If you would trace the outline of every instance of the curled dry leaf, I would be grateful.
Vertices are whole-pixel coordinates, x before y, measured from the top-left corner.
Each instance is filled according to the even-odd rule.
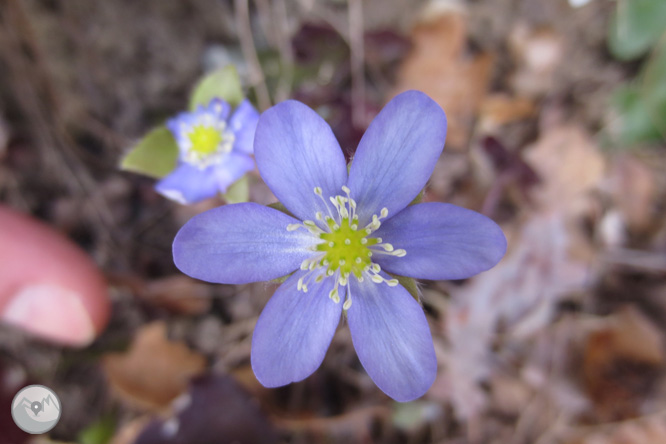
[[[527,382],[519,378],[513,377],[506,375],[497,374],[492,377],[490,382],[492,402],[493,406],[502,413],[506,415],[513,415],[517,416],[522,413],[533,395],[533,391],[529,386]]]
[[[144,288],[143,297],[153,303],[164,307],[174,312],[193,315],[205,313],[209,310],[211,303],[210,286],[203,284],[183,275],[174,275],[163,278],[147,282]]]
[[[655,173],[641,161],[629,155],[622,155],[614,160],[610,173],[610,192],[626,226],[630,231],[639,233],[648,230],[654,220],[656,204],[659,190],[656,181]]]
[[[110,353],[103,357],[102,362],[112,390],[124,401],[148,410],[159,410],[166,406],[175,398],[185,391],[190,378],[202,372],[207,367],[204,357],[190,350],[186,345],[168,340],[166,336],[166,326],[161,321],[146,325],[139,330],[127,353]]]
[[[531,99],[524,97],[512,97],[508,95],[498,93],[489,95],[484,99],[481,107],[480,118],[480,130],[484,133],[492,133],[496,131],[498,127],[528,118],[534,115],[536,111],[535,103]]]
[[[144,280],[136,273],[108,273],[107,277],[113,285],[127,288],[137,297],[144,300],[154,306],[164,308],[174,313],[192,315],[202,314],[209,310],[211,303],[211,287],[196,280],[183,275],[173,275],[151,280]]]
[[[541,179],[541,183],[535,187],[533,196],[540,208],[555,211],[570,209],[576,200],[598,186],[603,176],[605,167],[605,160],[598,146],[588,134],[580,127],[571,125],[557,127],[548,131],[532,146],[527,151],[525,155],[527,161],[537,173]]]
[[[548,28],[530,29],[527,25],[520,23],[513,29],[509,38],[509,46],[517,67],[511,78],[513,89],[522,95],[534,97],[542,95],[553,89],[555,79],[556,69],[561,62],[564,52],[564,41],[554,30]]]
[[[615,420],[634,416],[639,411],[640,403],[648,394],[660,368],[662,368],[665,360],[663,339],[661,333],[651,321],[634,307],[630,306],[607,318],[603,325],[588,335],[585,345],[582,370],[585,386],[600,415],[606,420]]]
[[[472,57],[465,57],[467,29],[464,11],[454,2],[431,2],[422,12],[418,21],[414,24],[411,34],[413,49],[405,59],[399,71],[396,93],[411,89],[421,90],[430,96],[446,110],[448,122],[447,147],[460,149],[465,147],[473,120],[486,93],[491,73],[493,57],[487,53]]]

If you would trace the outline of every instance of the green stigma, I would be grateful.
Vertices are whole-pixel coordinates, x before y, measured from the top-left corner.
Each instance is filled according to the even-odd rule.
[[[315,218],[320,224],[305,219],[302,223],[290,224],[286,227],[287,231],[305,229],[318,238],[316,243],[312,248],[313,256],[302,261],[300,269],[307,272],[298,280],[297,290],[307,292],[311,281],[321,283],[328,277],[332,277],[335,281],[333,289],[329,293],[329,298],[336,303],[340,302],[339,286],[346,287],[346,299],[342,309],[348,310],[351,305],[351,288],[348,280],[352,275],[361,283],[368,277],[375,284],[385,283],[390,286],[398,285],[398,279],[383,277],[380,265],[372,261],[373,255],[389,255],[403,258],[407,252],[403,249],[395,249],[391,244],[383,242],[381,237],[369,237],[380,228],[382,219],[387,219],[388,209],[383,207],[378,215],[373,215],[369,223],[359,229],[359,217],[356,213],[357,203],[350,195],[351,191],[346,185],[342,187],[344,194],[324,199],[322,188],[317,186],[314,190],[315,195],[321,199],[329,215],[325,217],[322,212],[316,211]],[[334,206],[332,210],[328,202]]]
[[[380,240],[376,238],[367,238],[368,232],[364,229],[359,230],[354,221],[350,224],[349,218],[342,218],[341,222],[338,226],[331,218],[327,222],[331,231],[322,233],[319,237],[325,242],[317,245],[317,250],[325,253],[324,259],[328,265],[328,270],[335,272],[338,269],[343,276],[352,274],[358,278],[361,278],[364,270],[372,264],[371,258],[372,252],[368,247],[378,244]]]
[[[197,125],[192,128],[188,135],[191,145],[190,150],[201,156],[207,156],[215,153],[223,140],[222,132],[215,127],[203,125]]]

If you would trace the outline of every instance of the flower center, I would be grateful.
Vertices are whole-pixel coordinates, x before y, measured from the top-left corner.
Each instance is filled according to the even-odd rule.
[[[325,259],[329,262],[328,269],[335,271],[339,270],[341,274],[346,275],[352,274],[358,278],[362,277],[363,271],[365,268],[372,265],[371,259],[372,253],[369,247],[378,244],[378,238],[366,238],[367,234],[364,229],[359,231],[357,226],[352,227],[349,218],[342,218],[339,225],[334,222],[330,218],[329,228],[331,232],[323,232],[318,237],[324,241],[316,246],[317,250],[325,253]]]
[[[191,145],[191,150],[202,156],[206,156],[216,152],[223,139],[221,132],[217,128],[201,125],[195,125],[188,135]]]
[[[379,215],[373,215],[371,222],[364,227],[359,228],[356,212],[356,202],[350,196],[350,189],[344,185],[342,189],[345,194],[329,198],[334,210],[334,212],[324,198],[320,187],[315,187],[314,192],[324,202],[328,215],[324,216],[321,212],[316,212],[315,217],[320,223],[319,225],[311,220],[306,220],[301,224],[290,224],[287,228],[288,232],[304,227],[320,240],[313,248],[314,256],[303,261],[301,265],[301,270],[310,270],[299,280],[297,289],[307,293],[309,281],[314,280],[316,284],[322,282],[324,278],[334,276],[335,286],[328,296],[336,303],[340,302],[339,286],[347,287],[347,298],[343,307],[346,311],[351,305],[351,291],[348,280],[352,275],[361,283],[367,278],[378,284],[384,282],[391,287],[398,284],[397,279],[386,279],[380,275],[381,267],[372,261],[373,255],[386,254],[401,257],[406,255],[405,249],[394,249],[390,243],[383,243],[382,238],[370,236],[381,226],[381,220],[388,216],[388,208],[383,208]]]
[[[185,137],[185,146],[183,152],[183,160],[202,169],[220,161],[228,153],[232,150],[235,137],[233,133],[227,129],[227,125],[225,121],[214,121],[206,115],[202,121],[196,123],[186,130]]]

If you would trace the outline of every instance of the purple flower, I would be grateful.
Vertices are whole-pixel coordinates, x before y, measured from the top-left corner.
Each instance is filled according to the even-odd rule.
[[[249,101],[243,100],[229,119],[231,108],[228,103],[220,99],[214,99],[206,106],[199,106],[195,111],[182,113],[167,122],[167,126],[179,146],[179,163],[175,170],[156,184],[156,190],[166,197],[183,204],[192,204],[225,192],[230,185],[254,168],[254,162],[250,156],[253,152],[253,141],[259,115]]]
[[[297,101],[282,102],[261,115],[255,136],[255,158],[264,181],[293,216],[253,203],[222,206],[194,217],[177,234],[173,248],[175,263],[185,274],[211,282],[236,284],[275,279],[292,273],[269,300],[259,319],[252,340],[251,363],[257,379],[267,387],[281,386],[306,378],[320,366],[344,310],[355,348],[364,368],[380,389],[397,401],[410,401],[426,393],[436,376],[436,360],[430,331],[422,308],[393,275],[435,280],[465,278],[493,267],[505,253],[506,240],[499,226],[481,214],[449,204],[425,203],[408,206],[425,185],[442,150],[446,132],[446,118],[440,107],[423,93],[411,90],[396,97],[379,113],[362,138],[349,172],[341,149],[328,125],[312,110]]]

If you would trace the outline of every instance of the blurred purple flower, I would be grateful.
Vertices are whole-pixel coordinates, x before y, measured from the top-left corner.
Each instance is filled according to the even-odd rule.
[[[249,101],[243,100],[229,119],[231,108],[228,103],[220,99],[214,99],[206,106],[199,106],[195,111],[182,113],[167,122],[167,126],[173,135],[179,147],[179,163],[175,170],[156,184],[156,190],[166,197],[183,204],[192,204],[225,192],[230,185],[254,168],[254,162],[250,156],[253,152],[253,141],[259,115]]]
[[[252,340],[251,364],[260,383],[271,388],[304,379],[320,366],[344,309],[359,360],[378,387],[397,401],[410,401],[426,393],[436,376],[436,360],[430,331],[422,307],[391,274],[426,279],[462,279],[493,267],[505,253],[506,241],[501,229],[484,215],[449,204],[425,203],[408,206],[425,185],[442,150],[446,132],[446,118],[440,107],[423,93],[411,90],[396,97],[378,114],[362,138],[349,172],[341,149],[327,123],[308,107],[296,101],[282,102],[261,115],[255,138],[255,158],[264,181],[294,217],[271,208],[249,203],[219,207],[194,217],[177,234],[173,248],[175,263],[185,274],[211,282],[236,284],[275,279],[293,272],[270,299],[259,319]]]

